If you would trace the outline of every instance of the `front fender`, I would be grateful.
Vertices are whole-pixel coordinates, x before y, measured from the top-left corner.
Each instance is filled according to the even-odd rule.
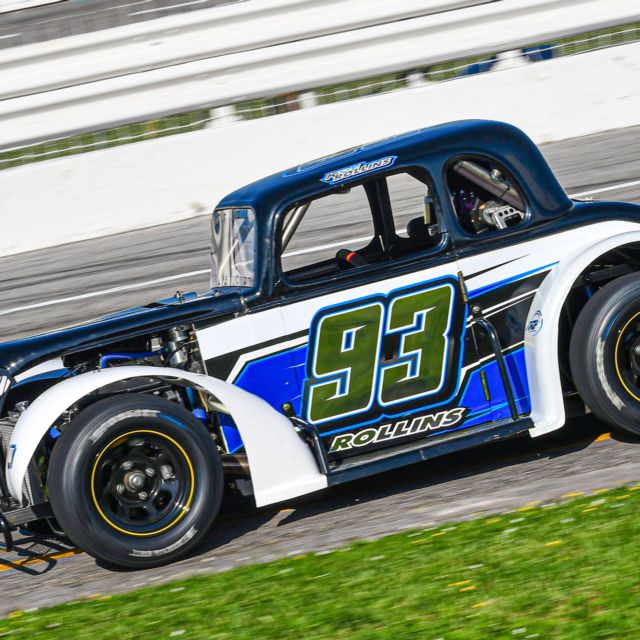
[[[6,474],[8,488],[14,499],[21,500],[23,482],[28,465],[40,441],[57,418],[77,401],[97,389],[118,381],[139,377],[152,377],[183,386],[193,386],[211,394],[228,409],[240,433],[246,449],[257,507],[262,506],[325,488],[327,484],[326,476],[321,473],[309,448],[299,437],[290,421],[260,398],[228,383],[205,375],[192,373],[176,369],[145,366],[123,366],[89,372],[59,382],[36,398],[20,417],[12,433],[10,448],[13,452],[7,463]]]
[[[611,236],[575,253],[565,256],[546,277],[537,292],[530,307],[525,330],[525,358],[531,398],[531,417],[535,427],[529,431],[532,436],[542,435],[561,427],[566,422],[559,367],[558,349],[560,314],[565,301],[574,283],[584,269],[598,257],[622,245],[640,241],[640,231],[630,231]],[[528,329],[531,322],[535,320],[539,323],[541,317],[543,323],[536,333]]]

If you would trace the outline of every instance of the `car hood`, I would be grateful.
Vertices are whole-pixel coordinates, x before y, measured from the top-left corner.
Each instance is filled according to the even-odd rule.
[[[243,308],[243,299],[240,293],[235,292],[219,294],[210,292],[200,296],[189,295],[179,299],[174,298],[108,315],[88,322],[50,332],[0,344],[0,369],[13,376],[44,361],[72,353],[105,346],[126,339],[168,329],[182,323],[197,323],[213,319],[220,319],[239,313]]]

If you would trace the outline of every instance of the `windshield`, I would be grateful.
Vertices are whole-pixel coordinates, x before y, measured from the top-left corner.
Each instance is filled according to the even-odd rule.
[[[255,214],[251,208],[230,208],[214,210],[212,220],[212,257],[211,288],[230,287],[255,287],[256,239],[256,231]]]

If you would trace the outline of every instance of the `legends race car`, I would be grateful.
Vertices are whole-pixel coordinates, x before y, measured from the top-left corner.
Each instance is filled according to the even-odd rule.
[[[201,294],[185,294],[73,327],[0,345],[1,435],[4,473],[0,475],[1,525],[9,545],[14,527],[44,519],[93,556],[117,565],[141,567],[165,563],[186,554],[213,525],[225,490],[251,494],[260,507],[446,453],[521,434],[538,436],[562,427],[569,414],[590,410],[616,428],[640,434],[640,206],[628,204],[573,201],[564,192],[536,147],[519,129],[498,122],[465,121],[420,130],[344,151],[260,180],[225,197],[212,212],[211,289]]]

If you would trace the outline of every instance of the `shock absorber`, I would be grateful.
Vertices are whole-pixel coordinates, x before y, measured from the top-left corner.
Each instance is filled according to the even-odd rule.
[[[183,368],[187,362],[188,358],[188,354],[186,346],[190,339],[190,329],[186,326],[181,326],[168,330],[168,340],[165,346],[168,358],[168,364],[172,367],[179,368]]]

